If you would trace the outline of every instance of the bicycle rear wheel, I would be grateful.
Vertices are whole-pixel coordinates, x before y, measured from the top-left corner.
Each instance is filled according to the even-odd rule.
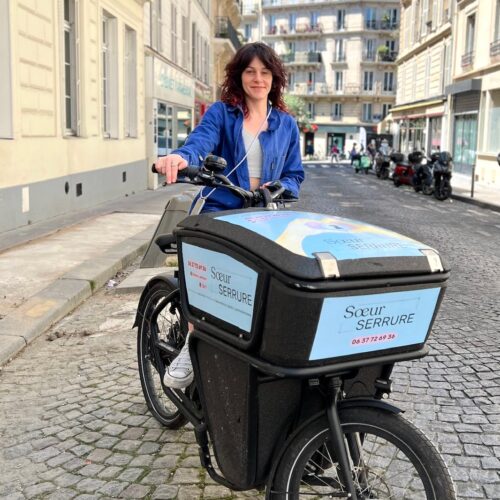
[[[172,429],[178,428],[186,423],[186,419],[164,392],[162,384],[162,378],[165,372],[165,368],[170,364],[184,344],[187,333],[187,323],[181,314],[179,291],[172,284],[162,281],[152,285],[145,298],[138,329],[137,346],[139,371],[142,389],[148,407],[154,417],[162,424]]]
[[[358,499],[452,500],[456,498],[453,484],[447,468],[439,453],[425,435],[401,416],[378,409],[359,407],[340,411],[340,416]],[[287,500],[346,497],[346,491],[340,479],[335,452],[332,448],[327,417],[316,421],[301,432],[290,445],[278,468],[273,489],[273,499]]]

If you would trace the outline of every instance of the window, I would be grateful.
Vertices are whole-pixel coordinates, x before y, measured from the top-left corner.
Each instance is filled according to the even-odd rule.
[[[473,15],[468,16],[466,22],[466,40],[465,53],[468,54],[472,53],[474,51],[475,31],[475,14],[471,14]]]
[[[500,150],[500,90],[495,90],[491,92],[491,105],[489,113],[488,140],[488,151],[497,154]]]
[[[175,5],[171,3],[171,58],[172,62],[177,63],[177,9]]]
[[[137,41],[136,32],[132,29],[126,26],[125,31],[124,56],[124,127],[125,137],[137,137]]]
[[[342,9],[337,11],[337,30],[341,30],[346,29],[345,16],[346,18],[346,11]]]
[[[335,61],[344,61],[345,59],[345,55],[344,40],[342,39],[337,39],[335,42]]]
[[[313,103],[308,103],[307,110],[307,117],[310,119],[314,119],[315,117],[315,104]]]
[[[209,76],[210,74],[209,70],[210,64],[210,56],[209,45],[206,39],[203,41],[204,49],[204,53],[205,55],[203,59],[204,62],[203,67],[203,79],[204,83],[209,84],[210,84],[210,80]]]
[[[309,72],[308,75],[308,83],[307,81],[308,87],[308,91],[309,93],[313,93],[315,88],[316,77],[316,73],[312,72]]]
[[[372,104],[370,103],[363,103],[363,108],[362,121],[367,122],[372,121]]]
[[[189,27],[188,20],[187,16],[182,16],[182,57],[181,59],[182,67],[187,70],[189,69]]]
[[[386,92],[390,92],[394,91],[394,73],[392,72],[385,72],[384,75],[384,79],[383,90]]]
[[[251,41],[252,37],[252,25],[250,24],[245,24],[244,29],[244,36],[247,41]]]
[[[312,28],[317,27],[319,23],[318,24],[319,15],[318,17],[318,12],[311,12],[310,15],[310,24]]]
[[[164,20],[163,19],[163,0],[153,0],[151,7],[151,23],[152,41],[152,45],[158,52],[162,52],[164,50],[163,37],[164,30],[163,29]]]
[[[422,7],[420,22],[421,20],[421,27],[420,31],[422,36],[426,35],[428,31],[428,24],[429,18],[428,20],[429,12],[429,0],[422,0],[421,8]]]
[[[276,16],[274,15],[269,15],[268,18],[268,34],[276,34]]]
[[[363,90],[366,91],[372,91],[373,89],[373,83],[374,75],[372,71],[368,71],[370,72],[365,71],[364,73],[364,77]]]
[[[118,109],[117,97],[118,93],[117,84],[117,68],[116,45],[116,18],[103,11],[102,26],[102,98],[103,120],[102,128],[104,136],[110,138],[116,138],[118,135]]]
[[[338,91],[342,91],[343,89],[343,72],[341,71],[336,71],[335,74],[335,90]]]
[[[383,104],[382,107],[382,118],[384,118],[388,115],[390,110],[391,110],[392,106],[391,104]]]
[[[288,20],[289,24],[289,31],[292,33],[294,33],[296,29],[296,23],[297,17],[296,13],[290,13],[289,16]]]
[[[333,103],[332,108],[332,119],[335,120],[341,120],[342,118],[343,113],[342,112],[342,103]]]
[[[496,5],[495,22],[495,26],[494,41],[499,41],[500,39],[500,0],[497,0]]]
[[[66,135],[77,135],[77,83],[76,44],[76,21],[75,0],[65,0],[64,3],[64,67],[64,122]]]
[[[291,91],[292,91],[295,85],[295,74],[293,73],[288,73],[287,84],[288,82],[288,90]]]
[[[375,29],[376,27],[376,9],[369,7],[370,8],[365,8],[364,14],[365,20],[365,28],[370,29]]]
[[[11,80],[11,66],[10,62],[11,58],[10,50],[11,50],[9,25],[10,27],[9,0],[0,0],[0,75],[3,75],[0,79],[0,138],[13,138],[12,115],[12,103]]]
[[[376,54],[375,47],[375,40],[373,39],[366,39],[365,42],[365,55],[364,53],[365,60],[372,61],[376,60],[375,59],[375,52]]]

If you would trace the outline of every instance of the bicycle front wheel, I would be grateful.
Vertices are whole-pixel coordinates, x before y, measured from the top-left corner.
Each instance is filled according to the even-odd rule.
[[[378,409],[361,407],[341,410],[340,418],[358,499],[439,500],[452,500],[456,498],[453,484],[447,468],[441,456],[426,436],[402,416]],[[273,489],[275,498],[282,500],[310,499],[346,497],[346,491],[340,478],[336,456],[330,441],[330,430],[326,417],[316,421],[301,432],[290,445],[277,471]]]
[[[187,323],[181,314],[179,290],[169,283],[161,281],[151,287],[145,299],[138,330],[137,344],[139,373],[144,396],[148,407],[152,414],[160,423],[172,429],[179,428],[187,422],[185,418],[164,392],[162,384],[162,379],[166,368],[178,354],[184,344],[187,333]]]

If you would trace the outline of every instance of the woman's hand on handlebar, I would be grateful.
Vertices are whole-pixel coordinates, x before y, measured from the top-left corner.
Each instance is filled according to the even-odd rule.
[[[175,183],[177,181],[178,171],[184,169],[188,166],[188,162],[183,158],[179,155],[175,154],[171,154],[166,156],[158,158],[155,167],[156,171],[161,174],[165,175],[165,179],[167,184]]]

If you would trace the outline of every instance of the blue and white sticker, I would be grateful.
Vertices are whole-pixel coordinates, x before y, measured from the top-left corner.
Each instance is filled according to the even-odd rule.
[[[317,360],[345,356],[419,344],[424,342],[432,320],[439,296],[440,287],[420,290],[395,292],[346,297],[326,298],[323,303],[319,321],[309,360]]]
[[[236,326],[245,332],[250,332],[253,318],[258,273],[240,262],[224,254],[195,246],[187,243],[182,243],[182,251],[185,281],[189,304],[226,322]]]
[[[216,219],[233,224],[254,232],[295,254],[315,259],[315,252],[329,252],[338,260],[370,258],[377,257],[422,257],[421,250],[431,248],[426,245],[395,232],[363,222],[330,215],[295,211],[259,211],[246,211],[234,214],[217,216]]]

